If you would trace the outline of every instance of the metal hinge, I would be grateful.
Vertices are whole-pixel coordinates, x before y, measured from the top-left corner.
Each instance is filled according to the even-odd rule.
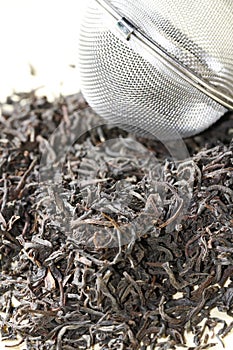
[[[124,36],[127,41],[131,39],[130,38],[134,31],[134,28],[130,22],[124,18],[122,18],[117,22],[117,26],[119,30]]]

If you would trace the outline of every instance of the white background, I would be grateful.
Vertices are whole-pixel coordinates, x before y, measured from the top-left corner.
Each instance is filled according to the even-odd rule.
[[[43,85],[44,89],[39,90],[40,94],[46,93],[51,99],[60,93],[66,94],[75,92],[79,90],[78,70],[70,68],[70,64],[77,64],[77,42],[81,16],[86,5],[87,0],[0,0],[0,101],[4,100],[6,96],[12,93],[13,89],[17,91],[26,91]],[[36,73],[35,77],[31,76],[30,71],[30,63],[35,69]]]

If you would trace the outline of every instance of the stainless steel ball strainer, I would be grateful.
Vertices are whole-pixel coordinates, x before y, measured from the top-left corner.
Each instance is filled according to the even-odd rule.
[[[82,92],[89,103],[100,116],[132,131],[146,135],[150,134],[161,139],[169,139],[178,134],[182,137],[191,136],[204,130],[216,121],[229,109],[233,109],[233,0],[197,0],[193,1],[177,0],[89,0],[81,27],[79,41],[79,64]]]

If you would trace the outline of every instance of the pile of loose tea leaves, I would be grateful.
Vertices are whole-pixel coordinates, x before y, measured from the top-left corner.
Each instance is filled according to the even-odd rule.
[[[181,346],[188,349],[209,349],[215,344],[217,338],[222,342],[233,327],[233,320],[229,323],[212,315],[214,309],[233,317],[233,115],[229,113],[210,129],[200,135],[185,140],[183,146],[190,154],[189,159],[175,160],[162,143],[133,136],[115,126],[105,125],[86,103],[81,94],[60,98],[51,104],[45,97],[37,97],[33,92],[28,94],[17,94],[8,98],[6,102],[1,104],[0,127],[0,231],[1,237],[0,254],[0,321],[2,338],[24,343],[27,349],[54,349],[58,350],[89,349],[98,343],[99,349],[151,349],[170,350]],[[186,344],[186,333],[193,334],[193,348]],[[208,335],[215,332],[215,339]]]

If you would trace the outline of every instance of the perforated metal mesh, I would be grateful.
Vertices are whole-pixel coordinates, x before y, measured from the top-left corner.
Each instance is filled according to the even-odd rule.
[[[232,0],[197,0],[193,1],[181,0],[126,0],[108,0],[122,15],[129,19],[132,23],[149,37],[154,40],[175,59],[193,71],[198,75],[217,85],[229,94],[233,95],[233,47],[232,43],[233,27],[233,4]]]
[[[90,104],[101,116],[130,130],[144,134],[151,134],[161,139],[173,138],[176,133],[184,137],[200,132],[216,121],[226,111],[224,107],[190,84],[176,73],[163,64],[158,58],[154,57],[152,63],[148,60],[143,48],[135,50],[132,41],[127,42],[119,37],[111,26],[104,10],[94,0],[90,0],[83,22],[79,44],[79,62],[83,93]],[[228,78],[226,84],[220,83],[222,89],[228,89],[231,82],[229,71],[233,66],[233,62],[226,54],[233,54],[227,45],[225,39],[213,47],[211,52],[211,39],[206,42],[205,37],[214,25],[206,24],[204,33],[199,29],[196,33],[191,30],[196,19],[189,15],[188,20],[183,20],[192,7],[192,13],[197,10],[196,4],[199,3],[200,8],[198,14],[204,16],[207,9],[203,10],[203,1],[197,1],[193,5],[190,1],[187,9],[187,1],[179,0],[179,8],[185,6],[181,12],[176,8],[178,1],[155,1],[111,0],[121,15],[131,20],[132,23],[154,39],[155,35],[158,43],[172,55],[203,78],[213,81],[225,80],[225,75],[228,71]],[[215,7],[213,11],[217,11],[217,3],[221,3],[224,9],[231,10],[230,1],[211,1]],[[226,53],[224,60],[220,63],[220,50]],[[215,24],[219,30],[220,22],[215,20]],[[227,31],[227,24],[223,30]]]

